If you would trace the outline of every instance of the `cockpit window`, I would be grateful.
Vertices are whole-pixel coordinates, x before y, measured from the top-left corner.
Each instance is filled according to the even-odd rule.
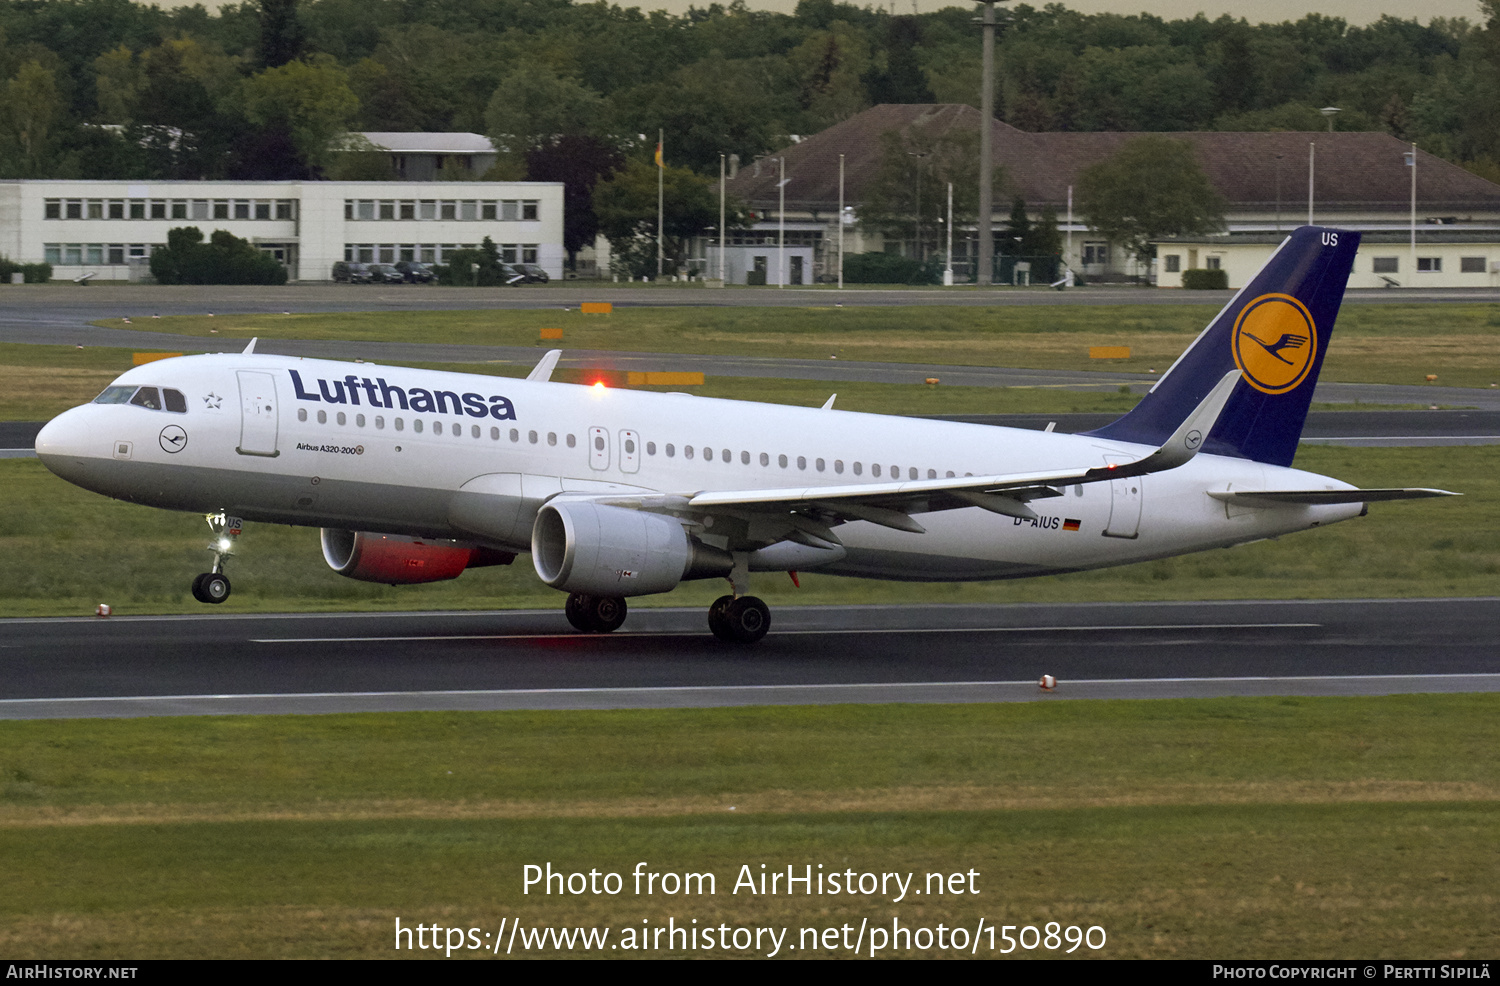
[[[178,413],[185,413],[187,409],[187,405],[185,397],[181,392],[173,389],[164,389],[163,394],[166,410]]]
[[[128,403],[138,388],[131,386],[112,386],[105,389],[99,396],[95,398],[94,403],[105,404],[119,404]]]
[[[150,409],[159,410],[163,407],[158,389],[154,387],[140,387],[129,403]]]

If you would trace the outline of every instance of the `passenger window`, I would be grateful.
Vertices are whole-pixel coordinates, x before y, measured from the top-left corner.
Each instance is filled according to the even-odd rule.
[[[1074,495],[1078,497],[1083,496],[1083,484],[1075,484],[1074,489]]]
[[[713,462],[714,456],[714,450],[710,447],[704,447],[703,452],[703,457],[705,461]]]
[[[297,418],[299,422],[305,422],[307,419],[307,412],[305,408],[299,408],[297,412]]]
[[[815,459],[815,467],[817,471],[821,472],[825,470],[825,461],[821,458]]]
[[[596,436],[594,439],[594,447],[596,451],[603,451],[605,448],[605,442],[603,436]]]
[[[633,455],[636,450],[635,442],[627,438],[624,444],[626,454]]]
[[[491,427],[490,432],[490,436],[493,441],[498,441],[500,438],[500,429],[497,427]]]
[[[909,469],[908,476],[909,480],[918,480],[918,469],[915,467],[910,467]]]
[[[477,425],[472,425],[471,434],[473,438],[477,439],[481,438],[482,433],[481,428]]]
[[[557,434],[549,432],[547,436],[547,442],[549,446],[556,446],[557,442]]]
[[[882,467],[878,464],[872,464],[871,469],[871,473],[873,477],[880,477],[882,473]]]
[[[723,462],[728,463],[732,461],[732,453],[728,448],[722,450],[721,455],[721,459]]]
[[[438,421],[433,423],[433,433],[439,435],[443,434],[443,426],[442,422]]]
[[[509,433],[509,439],[514,443],[519,441],[519,430],[512,428]]]
[[[528,440],[530,444],[537,444],[538,440],[538,433],[535,431],[528,431]]]
[[[937,479],[937,473],[935,469],[927,469],[927,479]]]
[[[759,458],[760,466],[764,467],[768,466],[770,461],[768,453],[761,452]]]
[[[364,414],[359,414],[355,416],[356,427],[364,428],[366,423]]]
[[[862,475],[863,471],[862,463],[858,461],[853,463],[852,468],[853,473],[857,476]]]
[[[317,412],[317,419],[319,424],[327,424],[327,413],[324,409]]]
[[[648,442],[646,445],[646,453],[650,456],[654,456],[656,453],[656,446],[654,442]]]
[[[414,419],[413,426],[414,433],[421,433],[423,430],[423,423],[421,419]]]
[[[844,470],[844,464],[843,460],[834,460],[834,471],[838,474],[842,474]]]
[[[669,443],[666,444],[664,449],[666,456],[670,458],[675,456],[675,448],[673,444]]]
[[[780,467],[784,469],[788,467],[788,457],[784,454],[778,454],[778,463]]]
[[[689,445],[683,448],[685,458],[690,460],[694,458],[694,450],[693,446]]]
[[[131,404],[154,410],[161,410],[161,400],[157,387],[141,387],[130,401]]]
[[[186,413],[187,409],[186,399],[181,392],[173,389],[165,389],[163,393],[166,409],[171,412],[180,413]]]
[[[806,458],[800,455],[797,459],[797,466],[799,470],[806,470]]]
[[[374,421],[375,428],[378,430],[383,430],[384,426],[384,420],[383,416],[375,416]]]
[[[347,420],[345,412],[337,412],[336,417],[336,421],[339,426],[345,426]]]
[[[750,463],[750,453],[747,451],[741,451],[741,460],[742,464],[747,465]]]
[[[397,432],[404,430],[404,419],[398,417],[394,419],[394,427]]]
[[[955,473],[951,470],[946,472],[946,478],[955,478]]]
[[[890,477],[894,480],[899,480],[900,476],[900,467],[893,464],[890,468]]]

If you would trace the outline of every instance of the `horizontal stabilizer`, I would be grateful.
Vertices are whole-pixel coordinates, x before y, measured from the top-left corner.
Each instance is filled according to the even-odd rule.
[[[1416,499],[1462,495],[1443,490],[1422,488],[1388,488],[1390,489],[1338,490],[1221,491],[1211,491],[1208,495],[1214,499],[1245,506],[1270,506],[1278,504],[1323,505]]]

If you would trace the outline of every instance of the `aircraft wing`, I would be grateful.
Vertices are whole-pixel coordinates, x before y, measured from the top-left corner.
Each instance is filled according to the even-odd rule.
[[[784,538],[807,544],[806,535],[834,544],[840,543],[830,528],[840,523],[861,520],[912,533],[926,532],[910,515],[975,506],[1007,516],[1029,519],[1037,517],[1026,501],[1062,495],[1059,487],[1127,478],[1175,468],[1193,459],[1241,376],[1237,370],[1227,373],[1163,445],[1150,454],[1130,462],[1063,470],[880,483],[701,492],[691,494],[595,497],[601,501],[690,517],[716,516],[739,521],[745,543],[770,543]]]

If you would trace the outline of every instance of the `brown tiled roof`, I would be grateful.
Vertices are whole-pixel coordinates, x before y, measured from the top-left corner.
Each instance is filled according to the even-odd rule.
[[[1180,132],[1162,135],[1190,143],[1210,180],[1235,211],[1271,209],[1277,200],[1277,173],[1280,169],[1280,202],[1289,215],[1306,202],[1309,143],[1316,143],[1314,196],[1319,209],[1406,212],[1410,206],[1410,173],[1403,160],[1411,146],[1381,132]],[[785,156],[788,210],[833,212],[837,207],[839,153],[845,154],[845,201],[857,206],[878,167],[883,132],[916,127],[931,136],[979,126],[979,111],[962,104],[905,105],[887,104],[872,108],[742,169],[727,189],[755,208],[774,208],[777,201],[777,158]],[[1062,211],[1068,190],[1085,167],[1109,156],[1139,133],[1028,133],[994,120],[994,159],[1004,170],[1005,184],[996,190],[996,211],[1007,212],[1009,199],[1019,193],[1033,209],[1051,205]],[[1418,149],[1417,196],[1421,215],[1500,210],[1500,186]]]

